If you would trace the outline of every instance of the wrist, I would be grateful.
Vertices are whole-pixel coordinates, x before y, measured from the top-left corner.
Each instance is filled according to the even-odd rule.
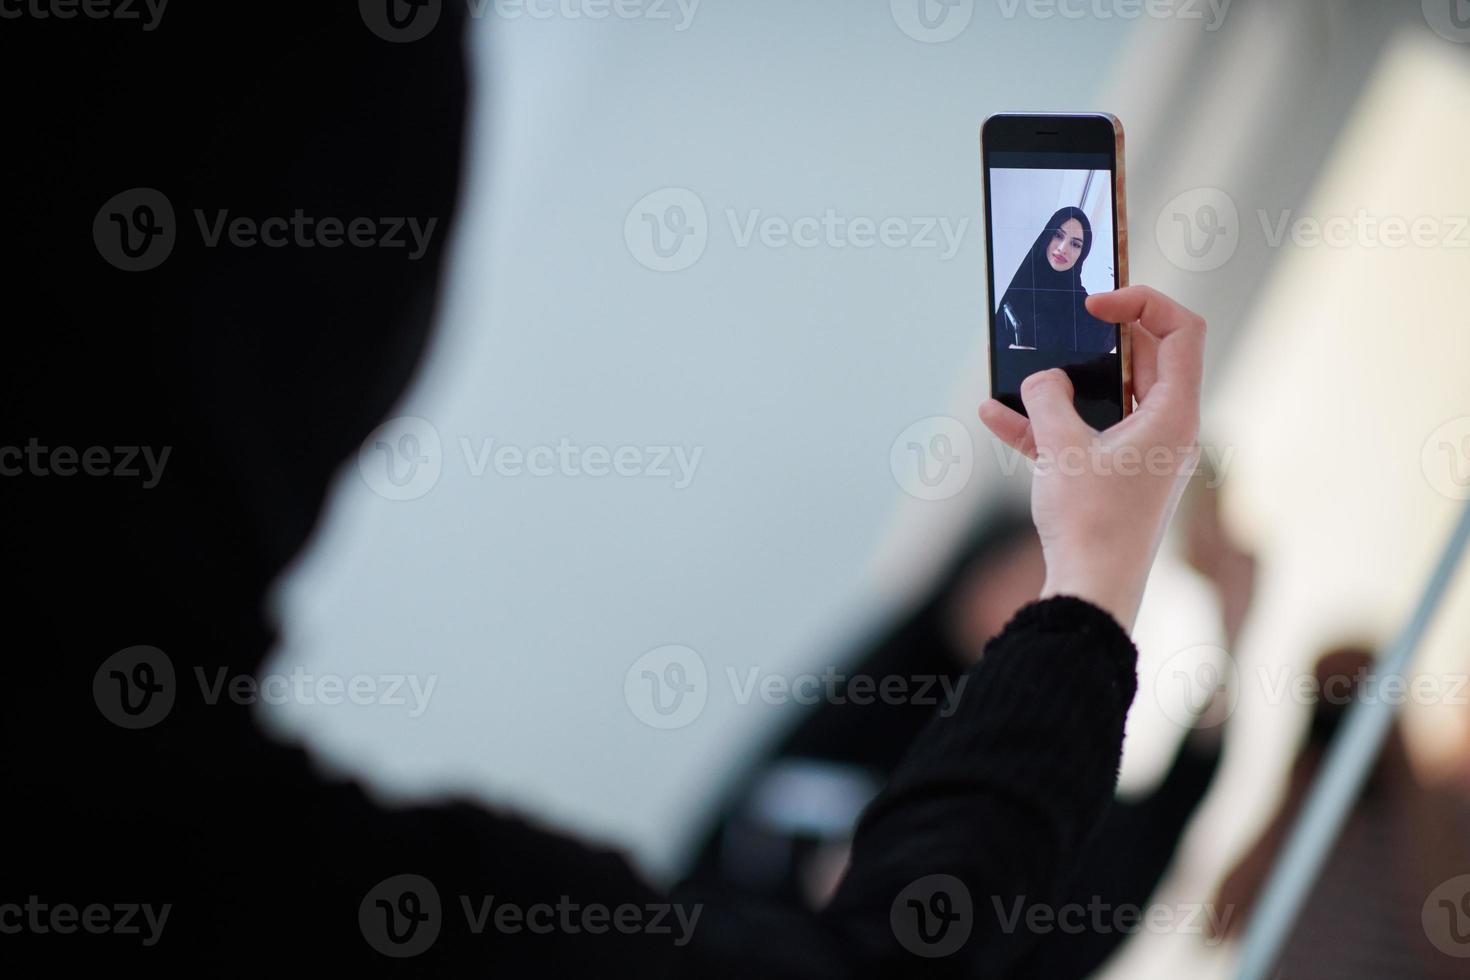
[[[1048,570],[1039,598],[1045,599],[1057,596],[1072,596],[1086,601],[1109,613],[1125,631],[1131,634],[1142,597],[1142,583],[1133,575],[1120,570],[1094,570],[1072,567],[1053,568],[1048,562]]]

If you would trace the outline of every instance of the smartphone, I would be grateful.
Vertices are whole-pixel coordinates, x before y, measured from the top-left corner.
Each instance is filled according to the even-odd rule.
[[[992,397],[1024,414],[1019,388],[1027,375],[1059,366],[1072,381],[1079,416],[1100,430],[1118,422],[1132,410],[1128,325],[1104,322],[1089,314],[1083,303],[1087,295],[1127,285],[1126,216],[1123,131],[1119,120],[1107,113],[1006,113],[990,116],[981,128],[981,148]]]

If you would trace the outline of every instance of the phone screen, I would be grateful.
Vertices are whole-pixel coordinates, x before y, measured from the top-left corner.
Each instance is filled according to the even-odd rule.
[[[1116,155],[1113,129],[1106,117],[994,117],[986,126],[984,158],[992,391],[995,398],[1022,412],[1019,390],[1023,379],[1037,371],[1061,366],[1074,385],[1078,413],[1099,430],[1118,422],[1125,415],[1119,325],[1092,317],[1083,303],[1089,294],[1113,290],[1119,286],[1118,203],[1114,198]]]

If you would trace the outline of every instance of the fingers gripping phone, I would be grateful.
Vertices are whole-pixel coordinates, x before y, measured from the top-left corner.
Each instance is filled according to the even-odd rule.
[[[1004,114],[991,115],[981,127],[981,145],[992,397],[1024,415],[1019,386],[1028,375],[1050,368],[1063,368],[1073,384],[1078,415],[1100,430],[1120,421],[1132,408],[1128,325],[1103,322],[1086,311],[1086,296],[1127,286],[1126,222],[1123,130],[1117,118],[1107,114]]]

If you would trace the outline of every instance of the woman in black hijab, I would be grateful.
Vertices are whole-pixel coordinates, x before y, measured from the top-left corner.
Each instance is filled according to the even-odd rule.
[[[1092,248],[1092,229],[1084,212],[1076,207],[1064,207],[1053,214],[1022,262],[1003,297],[995,321],[1000,347],[1107,353],[1116,347],[1115,327],[1092,316],[1084,307],[1087,294],[1080,281],[1083,265]]]
[[[286,15],[242,17],[224,5],[180,4],[152,34],[127,21],[18,17],[0,29],[0,90],[29,92],[6,113],[21,152],[0,155],[0,179],[27,190],[6,212],[0,262],[7,275],[5,356],[0,359],[0,539],[17,580],[7,590],[0,775],[8,834],[0,871],[0,958],[10,977],[66,966],[87,976],[138,965],[153,976],[261,977],[285,959],[346,977],[495,975],[671,978],[955,977],[958,964],[1007,977],[1038,936],[987,912],[991,895],[1046,900],[1069,880],[1113,794],[1126,715],[1136,690],[1136,647],[1109,611],[1068,595],[1030,603],[988,647],[952,712],[915,736],[858,830],[838,892],[820,911],[754,898],[705,903],[697,892],[657,890],[626,857],[464,797],[402,802],[353,780],[258,716],[265,681],[300,663],[278,645],[274,589],[327,518],[326,504],[371,430],[395,410],[428,346],[451,236],[433,235],[421,262],[390,246],[250,248],[193,231],[193,212],[205,207],[260,221],[299,215],[350,222],[405,214],[450,225],[464,182],[461,163],[472,84],[467,5],[305,4]],[[45,310],[34,324],[11,310]]]

